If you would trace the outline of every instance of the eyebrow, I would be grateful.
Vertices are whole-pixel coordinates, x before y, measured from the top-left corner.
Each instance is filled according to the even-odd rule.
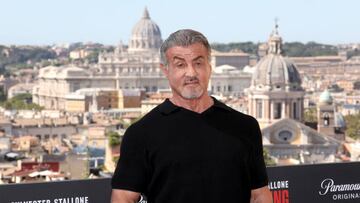
[[[204,59],[204,57],[203,56],[199,56],[195,58],[191,61],[196,61],[200,59]]]
[[[173,60],[180,60],[185,61],[185,59],[177,56],[175,56],[174,55]]]
[[[178,60],[185,61],[185,59],[177,56],[175,56],[174,55],[173,60]],[[193,59],[192,60],[192,61],[196,61],[200,59],[204,59],[204,57],[203,56],[199,56]]]

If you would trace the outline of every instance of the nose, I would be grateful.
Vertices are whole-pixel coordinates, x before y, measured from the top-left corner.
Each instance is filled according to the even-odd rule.
[[[198,73],[197,72],[194,66],[190,65],[187,66],[189,67],[187,67],[185,75],[189,77],[193,77],[197,76]]]

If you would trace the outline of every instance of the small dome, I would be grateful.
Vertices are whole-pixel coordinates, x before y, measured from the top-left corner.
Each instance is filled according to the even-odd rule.
[[[277,89],[286,90],[302,90],[301,85],[301,79],[299,74],[294,63],[289,60],[289,59],[282,56],[281,53],[282,40],[277,30],[278,26],[276,25],[275,29],[270,36],[268,43],[268,51],[267,55],[262,58],[257,64],[252,78],[252,86],[259,87],[266,87],[267,90],[279,90]]]
[[[159,50],[162,43],[162,41],[160,29],[157,24],[153,21],[151,19],[148,11],[146,7],[143,14],[143,15],[139,22],[135,25],[132,31],[132,34],[129,43],[129,51],[142,51],[146,50],[153,49],[157,51]]]
[[[332,104],[333,100],[333,99],[329,91],[327,89],[323,92],[322,92],[319,98],[320,105],[321,104]]]

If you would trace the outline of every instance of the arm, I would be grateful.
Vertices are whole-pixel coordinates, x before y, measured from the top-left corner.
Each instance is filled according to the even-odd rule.
[[[125,133],[122,141],[120,151],[120,157],[111,182],[112,188],[111,203],[136,203],[140,200],[141,192],[145,191],[147,184],[147,180],[148,168],[146,164],[145,155],[145,148],[144,139],[141,132],[135,131],[133,130],[138,130],[130,126]]]
[[[253,139],[253,154],[250,167],[250,175],[252,179],[252,186],[250,202],[253,203],[273,203],[272,195],[268,186],[268,179],[265,162],[264,163],[263,150],[262,135],[260,127],[256,119],[251,117],[253,129],[252,130],[252,134],[251,138]]]
[[[135,203],[139,201],[140,197],[140,193],[125,190],[117,189],[113,189],[112,192],[111,199],[111,203]]]
[[[272,203],[272,195],[268,187],[269,186],[265,186],[260,188],[251,190],[251,198],[250,202],[253,203]]]

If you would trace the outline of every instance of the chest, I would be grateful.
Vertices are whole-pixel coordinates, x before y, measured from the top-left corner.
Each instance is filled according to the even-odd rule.
[[[249,136],[246,130],[241,129],[241,125],[237,126],[233,125],[221,125],[218,123],[213,123],[209,122],[205,119],[200,117],[186,120],[181,118],[170,122],[161,129],[158,129],[159,133],[153,136],[154,138],[153,143],[150,149],[150,158],[151,164],[155,167],[166,167],[170,166],[174,167],[212,167],[220,165],[226,166],[237,167],[246,164],[247,161],[251,153],[251,144],[247,141],[246,137]]]

